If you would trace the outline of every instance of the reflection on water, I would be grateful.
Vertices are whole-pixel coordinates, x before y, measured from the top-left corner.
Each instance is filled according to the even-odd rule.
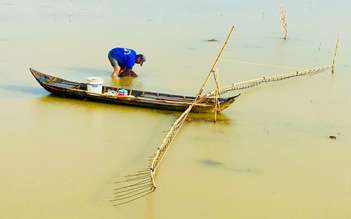
[[[130,77],[123,77],[121,78],[111,78],[112,81],[115,86],[120,86],[118,87],[122,86],[127,87],[131,87],[134,78]]]
[[[205,160],[201,160],[201,163],[205,164],[203,165],[214,166],[222,166],[223,164],[221,162],[213,160],[209,160],[207,159]]]
[[[219,161],[215,160],[208,159],[204,159],[199,162],[205,166],[209,167],[220,168],[225,170],[229,170],[234,172],[237,173],[246,173],[255,174],[259,173],[259,171],[254,169],[246,168],[248,169],[238,168],[234,168],[226,166],[225,164]]]
[[[186,120],[187,122],[191,122],[198,123],[205,122],[221,124],[229,125],[232,122],[230,118],[223,112],[219,113],[218,112],[216,118],[216,122],[214,121],[215,119],[215,115],[212,113],[205,113],[207,114],[199,113],[193,113],[189,114]]]
[[[40,87],[20,86],[22,85],[1,85],[0,83],[0,89],[3,89],[12,92],[24,94],[38,95],[38,96],[42,95],[45,91]]]

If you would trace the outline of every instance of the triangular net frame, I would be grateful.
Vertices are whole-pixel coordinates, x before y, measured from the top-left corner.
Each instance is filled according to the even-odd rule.
[[[234,26],[233,26],[219,54],[204,83],[196,97],[194,102],[181,115],[173,124],[160,145],[157,149],[156,153],[149,161],[148,167],[139,171],[135,174],[125,176],[124,179],[115,183],[117,187],[115,190],[114,197],[109,201],[115,206],[117,206],[128,203],[141,198],[155,191],[156,187],[155,179],[156,171],[160,164],[164,156],[180,129],[186,121],[186,119],[195,103],[201,102],[202,99],[207,97],[214,96],[216,97],[231,91],[241,90],[251,88],[267,82],[273,82],[300,76],[311,75],[317,74],[332,68],[332,73],[334,73],[335,58],[338,47],[339,40],[338,38],[336,49],[334,56],[333,64],[301,71],[273,76],[259,78],[251,80],[236,83],[223,87],[219,87],[216,75],[214,69],[217,64],[222,53],[232,33]],[[204,95],[202,93],[212,73],[215,77],[217,89]],[[213,106],[217,108],[217,105]]]
[[[175,138],[180,129],[183,125],[193,106],[202,100],[200,97],[210,77],[214,73],[214,69],[217,64],[222,53],[229,40],[234,29],[233,25],[222,48],[218,55],[199,92],[196,96],[195,100],[181,115],[175,122],[170,129],[163,140],[161,144],[158,148],[154,157],[151,161],[148,168],[137,172],[136,174],[130,175],[125,176],[124,180],[116,182],[117,187],[115,190],[114,197],[109,201],[115,206],[116,206],[128,203],[143,197],[155,191],[156,189],[155,177],[156,171],[166,152],[169,147]]]
[[[320,73],[329,69],[333,68],[334,65],[325,65],[327,66],[323,66],[315,68],[284,74],[259,78],[240,82],[225,86],[219,88],[219,94],[221,95],[231,91],[243,90],[257,86],[263,83],[274,82],[292,78],[294,77],[310,75],[311,76]],[[206,94],[201,98],[204,98],[214,96],[216,95],[216,90]]]

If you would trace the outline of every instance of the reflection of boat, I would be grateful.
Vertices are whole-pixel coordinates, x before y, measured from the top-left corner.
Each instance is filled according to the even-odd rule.
[[[69,81],[45,74],[39,72],[33,69],[29,69],[41,86],[54,95],[71,98],[95,101],[116,104],[159,109],[177,111],[184,111],[194,102],[196,97],[176,95],[144,91],[126,89],[128,93],[126,96],[120,96],[116,93],[121,89],[117,87],[102,86],[102,93],[88,91],[88,84]],[[192,112],[205,113],[209,113],[223,110],[230,106],[239,96],[241,94],[225,98],[218,98],[219,105],[215,106],[216,98],[204,98],[193,105]]]

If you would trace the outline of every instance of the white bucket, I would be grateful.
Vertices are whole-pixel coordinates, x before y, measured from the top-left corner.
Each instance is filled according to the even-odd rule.
[[[100,93],[102,93],[102,90],[103,78],[95,77],[89,77],[86,79],[88,83],[87,86],[87,90],[91,92]]]

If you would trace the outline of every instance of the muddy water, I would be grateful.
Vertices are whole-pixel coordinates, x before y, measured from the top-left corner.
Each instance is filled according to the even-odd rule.
[[[281,218],[349,218],[351,200],[350,117],[350,54],[349,1],[299,1],[295,3],[283,3],[287,11],[288,41],[280,40],[278,9],[280,1],[222,2],[200,1],[152,2],[75,1],[69,2],[37,0],[31,3],[2,1],[0,5],[1,14],[0,99],[1,104],[0,143],[0,218]],[[135,202],[114,208],[109,201],[113,194],[114,180],[120,176],[145,166],[145,162],[155,151],[179,113],[117,106],[64,99],[51,96],[36,83],[28,71],[29,67],[72,80],[83,81],[90,76],[102,76],[105,84],[126,86],[131,88],[192,95],[197,93],[210,69],[232,25],[235,30],[218,66],[221,85],[259,77],[290,72],[295,70],[270,66],[244,64],[239,62],[261,63],[299,68],[311,68],[331,63],[338,34],[342,33],[335,76],[327,72],[310,77],[303,77],[265,85],[244,92],[235,104],[220,114],[217,123],[209,122],[213,115],[190,115],[191,120],[184,125],[160,166],[156,181],[158,187],[155,193]],[[135,71],[141,75],[134,79],[110,79],[111,68],[107,59],[108,50],[116,46],[127,46],[145,54],[148,60],[143,67],[136,66]],[[219,42],[207,42],[214,38]],[[210,91],[213,87],[212,82],[208,86]]]

